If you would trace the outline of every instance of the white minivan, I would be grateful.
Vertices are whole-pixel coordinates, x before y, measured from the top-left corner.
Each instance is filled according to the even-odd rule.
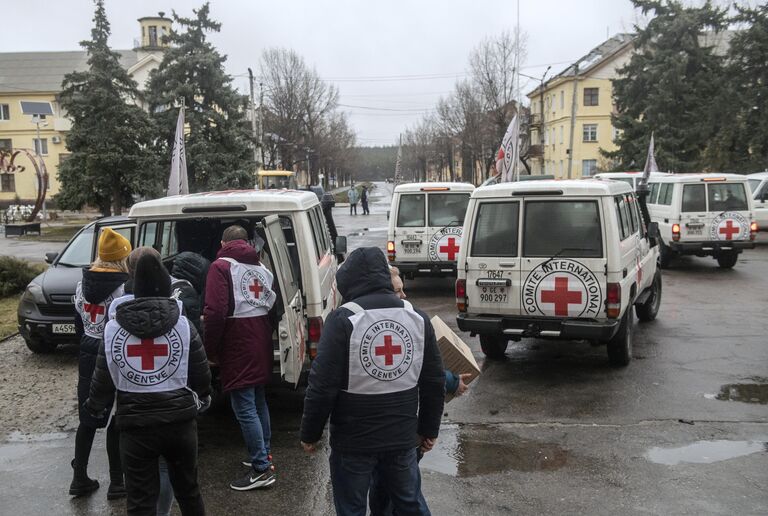
[[[768,230],[768,171],[750,174],[746,176],[752,193],[754,213],[754,218],[757,224],[759,230],[763,231]]]
[[[236,224],[243,226],[253,240],[260,238],[266,242],[262,254],[263,264],[273,271],[281,294],[280,321],[273,337],[275,371],[286,382],[297,385],[315,354],[325,318],[340,302],[335,279],[338,263],[317,196],[310,191],[274,190],[238,190],[175,196],[137,203],[130,209],[128,224],[136,226],[134,242],[135,246],[153,246],[159,251],[164,262],[169,264],[178,253],[185,251],[197,252],[213,262],[220,247],[222,231],[229,225]],[[335,247],[337,254],[346,252],[346,237],[338,237]]]
[[[754,219],[753,202],[746,175],[702,173],[697,174],[672,174],[667,176],[650,178],[648,204],[651,220],[658,223],[661,242],[660,265],[666,268],[675,257],[682,255],[713,256],[721,268],[733,268],[742,250],[754,248],[757,225]]]
[[[456,263],[462,240],[465,212],[471,194],[475,187],[467,183],[443,183],[416,183],[402,184],[395,187],[389,214],[387,253],[390,264],[399,268],[403,276],[410,278],[418,276],[456,276]]]

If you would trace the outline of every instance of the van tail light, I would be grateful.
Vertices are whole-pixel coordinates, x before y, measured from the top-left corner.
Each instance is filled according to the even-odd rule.
[[[395,261],[396,252],[395,251],[395,242],[393,241],[388,241],[387,244],[387,248],[388,260],[391,261]]]
[[[456,305],[459,312],[466,312],[467,305],[466,290],[466,279],[457,279],[455,285]]]
[[[617,318],[620,316],[621,308],[621,287],[620,283],[607,283],[606,311],[608,318]]]
[[[754,241],[758,232],[759,228],[757,222],[753,221],[750,225],[750,240]]]
[[[323,327],[323,319],[320,317],[310,317],[308,320],[308,334],[309,338],[308,347],[308,352],[311,359],[314,359],[317,355],[317,350]]]
[[[680,239],[681,233],[680,224],[676,223],[672,225],[672,237],[673,241],[679,241]]]

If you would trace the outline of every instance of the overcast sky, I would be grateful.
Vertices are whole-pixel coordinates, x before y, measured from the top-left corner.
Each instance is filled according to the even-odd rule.
[[[211,38],[221,53],[228,56],[226,67],[240,90],[247,91],[247,69],[250,65],[256,74],[262,49],[274,46],[293,47],[321,75],[339,86],[341,103],[349,115],[360,145],[394,144],[400,132],[418,122],[423,112],[433,109],[438,98],[450,92],[456,79],[465,77],[468,54],[484,38],[514,27],[517,23],[516,0],[250,0],[211,0],[212,17],[222,23],[222,31]],[[631,31],[636,15],[629,0],[520,0],[520,28],[528,34],[528,59],[523,73],[539,77],[550,63],[554,74],[604,40],[608,34]],[[76,50],[80,40],[89,37],[94,6],[90,0],[0,0],[3,28],[0,32],[0,51]],[[106,0],[106,9],[112,28],[111,46],[116,49],[131,48],[140,31],[137,18],[174,10],[189,17],[201,1],[175,0]]]

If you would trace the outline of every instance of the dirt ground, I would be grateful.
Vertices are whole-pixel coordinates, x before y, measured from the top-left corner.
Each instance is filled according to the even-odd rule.
[[[76,429],[78,420],[76,395],[77,373],[77,346],[62,346],[51,355],[37,355],[29,351],[20,335],[0,343],[0,426],[0,440],[5,440],[12,432],[19,432],[23,434],[71,431]]]

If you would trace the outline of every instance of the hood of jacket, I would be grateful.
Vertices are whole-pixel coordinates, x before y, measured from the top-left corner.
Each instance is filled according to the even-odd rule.
[[[245,240],[235,240],[225,244],[219,251],[217,254],[217,258],[231,258],[241,263],[252,265],[260,265],[259,252],[250,245]]]
[[[350,253],[338,271],[336,277],[338,289],[344,300],[351,301],[361,296],[377,292],[394,293],[388,264],[382,251],[376,247],[366,247],[357,249]]]
[[[204,285],[210,263],[208,260],[199,254],[187,251],[179,254],[174,260],[171,274],[174,278],[189,281],[197,292],[200,293],[204,290]]]
[[[92,271],[87,269],[83,271],[82,284],[82,288],[83,296],[88,303],[97,304],[102,302],[120,286],[126,282],[129,277],[127,273],[116,271]]]
[[[124,302],[117,307],[116,314],[116,319],[120,326],[136,337],[143,338],[156,338],[169,332],[176,324],[180,316],[180,311],[177,300],[171,298],[153,297],[146,297]]]

